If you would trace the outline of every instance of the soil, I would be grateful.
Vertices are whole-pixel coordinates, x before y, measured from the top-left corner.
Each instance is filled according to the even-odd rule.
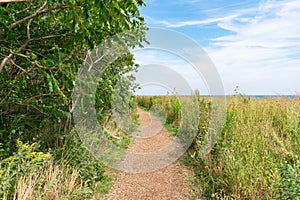
[[[117,179],[116,179],[110,192],[104,196],[103,200],[176,200],[174,199],[186,200],[191,199],[189,196],[189,192],[188,182],[186,178],[190,172],[178,161],[173,162],[165,167],[149,172],[135,173],[121,172]],[[138,132],[133,133],[134,138],[134,142],[129,146],[128,151],[131,153],[148,155],[146,153],[155,152],[167,146],[172,141],[173,137],[162,125],[160,121],[149,113],[139,108],[138,112],[140,120],[140,127]],[[147,167],[148,163],[144,162],[141,162],[139,168]]]

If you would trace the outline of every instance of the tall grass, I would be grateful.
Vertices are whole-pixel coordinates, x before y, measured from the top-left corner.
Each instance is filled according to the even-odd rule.
[[[171,125],[176,128],[178,128],[180,123],[181,117],[181,103],[179,99],[175,96],[148,96],[150,97],[144,96],[138,96],[136,99],[137,105],[147,110],[152,110],[150,111],[159,112],[156,114],[163,115],[164,117],[164,123],[170,125]]]
[[[60,166],[55,165],[51,165],[37,173],[32,173],[26,176],[22,176],[17,182],[17,188],[15,194],[17,200],[45,199],[57,200],[60,199],[85,199],[92,194],[92,190],[87,187],[82,182],[78,182],[79,176],[79,172],[77,169],[71,170],[67,170]]]
[[[0,161],[0,199],[8,200],[13,199],[21,200],[42,199],[56,200],[61,199],[79,199],[90,199],[95,196],[99,196],[109,191],[111,177],[105,174],[106,168],[83,147],[78,139],[74,138],[66,142],[65,148],[58,151],[57,149],[56,153],[61,155],[55,155],[38,151],[38,145],[34,143],[30,145],[22,142],[18,139],[18,151],[11,156]]]
[[[240,96],[235,96],[227,99],[227,115],[220,139],[211,152],[204,158],[200,158],[200,149],[205,135],[208,131],[210,121],[211,103],[208,98],[199,98],[198,103],[200,114],[198,126],[198,132],[191,147],[185,157],[186,164],[190,166],[195,172],[195,178],[194,197],[201,198],[224,199],[278,199],[285,198],[295,199],[300,198],[299,176],[300,172],[299,160],[300,156],[300,99],[278,98],[271,98],[257,99]],[[137,97],[137,101],[138,105],[149,108],[153,105],[158,104],[164,107],[167,116],[171,119],[180,121],[180,116],[176,118],[178,111],[171,108],[179,108],[173,102],[175,97],[168,97]],[[167,122],[174,126],[179,126],[171,120]]]

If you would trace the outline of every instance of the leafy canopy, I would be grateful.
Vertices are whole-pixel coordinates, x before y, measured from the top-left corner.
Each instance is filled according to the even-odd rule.
[[[62,145],[65,133],[69,131],[71,127],[70,111],[71,107],[71,96],[76,75],[88,50],[92,50],[105,39],[119,33],[129,30],[136,30],[136,40],[125,41],[128,47],[139,45],[145,40],[145,28],[144,20],[137,9],[145,3],[140,0],[102,0],[98,1],[78,0],[49,0],[47,1],[35,1],[8,3],[0,3],[0,138],[7,156],[15,150],[16,139],[19,138],[25,142],[38,142],[44,150]],[[106,68],[105,76],[99,84],[96,97],[96,109],[109,111],[110,96],[118,80],[126,73],[136,69],[132,56],[129,52],[124,58],[117,59],[114,63]],[[126,89],[131,89],[130,83]]]

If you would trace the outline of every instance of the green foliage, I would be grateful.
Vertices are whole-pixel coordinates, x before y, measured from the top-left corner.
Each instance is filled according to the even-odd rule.
[[[136,30],[136,40],[130,39],[124,39],[126,44],[131,47],[140,44],[144,39],[144,21],[139,12],[138,7],[144,5],[144,1],[100,1],[70,0],[52,1],[36,1],[0,4],[0,58],[1,62],[0,69],[0,134],[3,145],[5,158],[10,155],[16,150],[16,138],[29,142],[38,142],[42,150],[53,149],[63,144],[64,136],[71,128],[71,117],[69,112],[72,108],[71,96],[77,72],[85,57],[87,50],[92,50],[105,39],[116,34],[129,30]],[[121,75],[136,69],[132,55],[128,54],[116,61],[108,67],[103,78],[99,83],[97,101],[97,110],[104,110],[102,118],[109,107],[110,95]],[[132,86],[128,85],[127,89]]]
[[[112,65],[107,67],[103,73],[96,92],[95,99],[95,107],[98,113],[98,118],[101,124],[109,120],[112,114],[112,106],[114,110],[117,108],[119,112],[129,112],[128,114],[134,112],[134,105],[133,96],[132,92],[137,88],[137,85],[133,83],[135,81],[135,77],[126,73],[137,70],[138,65],[134,64],[132,53],[125,56],[127,57],[118,58]],[[126,113],[119,113],[124,114]]]
[[[298,103],[296,99],[253,99],[238,96],[228,99],[227,117],[226,122],[223,128],[221,139],[207,158],[200,161],[196,159],[193,163],[197,166],[195,168],[198,173],[198,177],[205,181],[201,182],[204,186],[203,195],[217,199],[217,197],[228,198],[265,199],[279,198],[279,191],[278,186],[281,182],[280,174],[278,167],[283,161],[292,157],[299,157],[298,145],[296,144],[299,139],[299,135],[289,131],[289,129],[298,130],[299,134],[299,112],[297,112]],[[276,118],[276,124],[274,124],[274,118]]]
[[[51,157],[50,154],[47,154],[40,152],[35,151],[35,144],[30,145],[28,144],[24,144],[18,139],[17,144],[18,151],[14,153],[14,155],[7,158],[2,161],[0,167],[0,198],[11,199],[16,189],[16,184],[17,180],[26,175],[30,173],[36,173],[49,162]]]
[[[283,162],[281,166],[280,165],[281,172],[281,176],[282,180],[280,185],[281,195],[280,197],[283,199],[300,199],[300,160],[298,160],[292,164],[289,164],[287,161]]]
[[[16,198],[13,196],[22,196],[25,191],[31,191],[32,195],[36,194],[35,199],[45,199],[47,196],[57,194],[59,198],[78,199],[83,199],[90,198],[95,194],[108,192],[111,179],[110,177],[104,175],[105,167],[84,148],[74,133],[70,137],[64,149],[55,151],[54,159],[48,152],[47,154],[35,151],[36,145],[23,144],[19,139],[18,142],[18,150],[14,155],[7,158],[1,162],[0,175],[0,197],[6,199],[11,199]],[[53,161],[59,164],[59,166],[54,166]],[[74,187],[74,190],[73,190],[69,187]]]
[[[150,97],[144,96],[137,96],[135,99],[136,102],[138,106],[144,108],[142,109],[148,110],[152,107],[153,103],[153,98],[156,98],[151,96]]]
[[[82,199],[97,192],[104,192],[103,185],[108,185],[110,179],[103,175],[105,170],[103,164],[91,156],[71,130],[73,126],[71,113],[72,107],[72,94],[77,74],[89,49],[91,51],[107,38],[129,30],[135,33],[135,38],[123,38],[123,42],[128,48],[140,45],[145,39],[145,26],[143,17],[139,14],[139,7],[146,4],[140,0],[115,1],[111,0],[90,1],[82,0],[49,0],[47,1],[31,1],[0,4],[0,141],[2,145],[1,152],[1,187],[5,187],[5,192],[11,196],[17,188],[16,180],[35,180],[40,187],[35,190],[36,194],[40,194],[40,198],[51,198],[44,195],[60,194],[62,199]],[[137,69],[132,55],[129,53],[117,59],[106,68],[99,82],[95,99],[100,126],[105,124],[111,115],[113,96],[121,83],[121,89],[131,109],[135,108],[132,101],[132,91],[136,86],[131,82],[135,79],[128,74]],[[37,159],[50,154],[41,152],[48,152],[54,155],[54,161],[51,165],[62,164],[57,168],[39,170],[39,166],[43,166],[42,161]],[[74,186],[79,192],[75,194],[69,194],[65,186],[59,185],[60,180],[73,181],[72,176],[77,177]],[[49,183],[44,179],[51,173],[57,173]],[[26,143],[33,143],[38,144],[38,152],[33,151],[34,147]],[[121,145],[126,146],[127,140],[118,141]],[[38,178],[33,175],[38,168]],[[16,142],[18,138],[26,144]],[[128,110],[129,114],[133,115],[134,111]],[[74,175],[71,170],[79,172]]]
[[[104,176],[105,170],[105,166],[98,160],[85,148],[77,135],[75,131],[71,131],[65,143],[61,148],[56,150],[54,156],[55,161],[60,164],[60,165],[78,169],[79,174],[79,178],[91,189],[96,193],[100,191],[102,184],[106,184],[110,181],[109,177]]]
[[[137,104],[147,110],[151,109],[153,105],[161,105],[164,109],[163,113],[166,114],[166,119],[165,123],[171,125],[175,127],[178,127],[181,119],[181,105],[182,107],[180,100],[175,96],[148,96],[150,97],[144,96],[139,96],[135,99],[137,103]]]
[[[195,184],[193,188],[195,198],[221,199],[295,199],[299,198],[299,191],[300,125],[299,99],[275,98],[256,99],[237,95],[227,99],[227,111],[226,120],[222,130],[221,136],[211,152],[203,158],[200,155],[203,141],[208,131],[211,115],[212,107],[210,99],[198,97],[199,114],[198,131],[192,145],[185,156],[185,163],[193,169],[195,176],[193,179]],[[152,103],[162,105],[169,116],[177,116],[172,114],[177,112],[177,103],[175,98],[171,101],[170,97],[138,97],[136,102],[140,105],[146,107],[152,105]],[[177,123],[170,123],[174,128],[178,129]],[[170,106],[171,102],[176,105]],[[170,112],[170,108],[175,110]]]

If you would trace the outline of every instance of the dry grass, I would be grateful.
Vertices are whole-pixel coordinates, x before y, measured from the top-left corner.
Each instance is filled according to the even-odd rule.
[[[283,188],[281,188],[282,181],[281,166],[284,162],[291,163],[296,162],[300,157],[300,98],[294,98],[292,99],[283,97],[258,99],[239,96],[227,98],[227,115],[226,122],[223,127],[221,138],[213,150],[206,158],[202,159],[197,155],[200,151],[203,139],[207,131],[211,109],[209,105],[210,101],[204,98],[199,98],[199,107],[201,116],[199,122],[199,129],[193,145],[187,155],[187,164],[193,168],[195,173],[195,198],[230,199],[275,199],[280,198]],[[148,107],[157,104],[164,106],[168,116],[172,116],[172,110],[169,109],[175,107],[172,103],[172,97],[140,97],[136,100],[141,106]]]
[[[60,166],[56,165],[51,165],[37,173],[31,173],[27,176],[22,177],[18,180],[17,185],[17,189],[15,195],[15,199],[20,200],[43,199],[49,200],[68,199],[75,199],[77,194],[80,198],[80,191],[84,190],[83,184],[76,181],[79,177],[79,171],[75,169],[71,171],[64,169]]]

